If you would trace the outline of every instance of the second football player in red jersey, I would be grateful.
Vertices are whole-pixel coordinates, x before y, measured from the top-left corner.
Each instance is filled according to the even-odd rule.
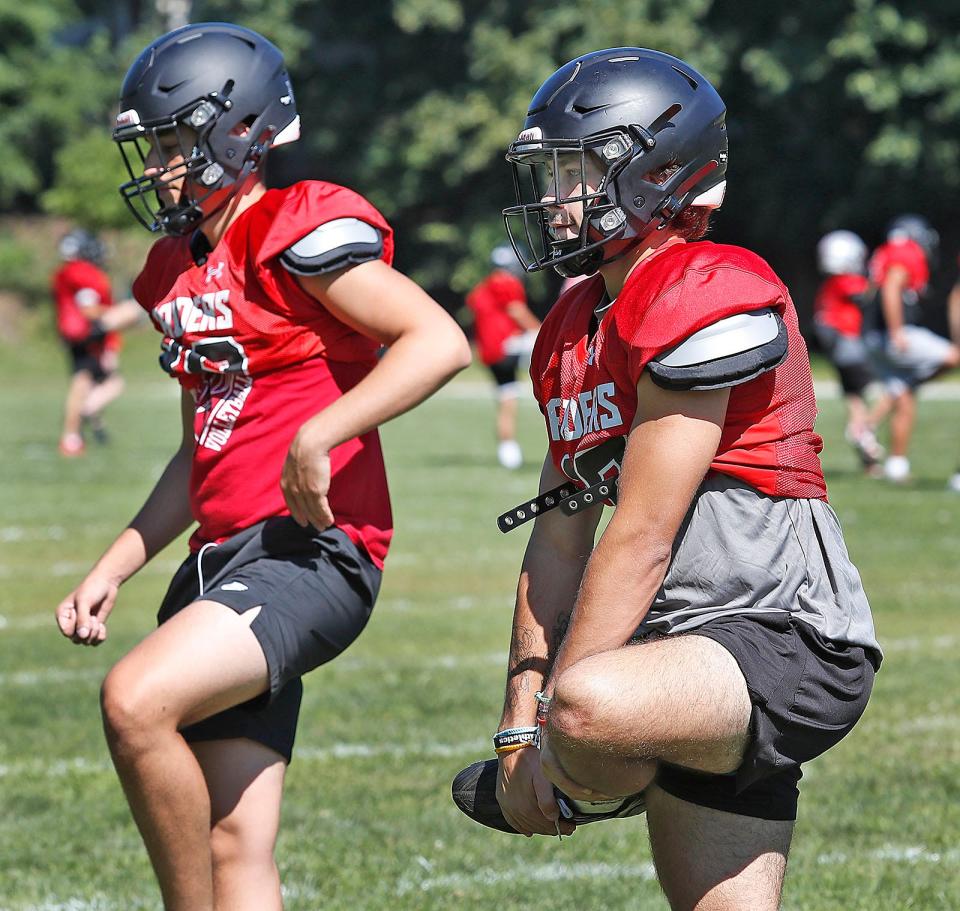
[[[816,293],[813,311],[816,336],[821,348],[836,369],[847,408],[846,440],[854,447],[867,471],[876,475],[885,452],[875,437],[875,430],[889,411],[892,400],[887,392],[883,391],[872,408],[868,408],[866,398],[869,387],[879,385],[870,364],[867,350],[862,338],[863,312],[876,292],[866,275],[867,246],[859,236],[849,230],[834,230],[823,236],[817,244],[818,267],[824,278]]]
[[[456,778],[453,794],[466,813],[489,826],[525,834],[570,832],[577,824],[646,811],[657,874],[674,909],[777,909],[796,813],[801,765],[843,738],[864,710],[881,657],[867,601],[826,498],[809,361],[788,291],[767,263],[745,248],[697,241],[723,197],[727,157],[724,104],[708,81],[683,61],[655,51],[621,47],[578,57],[552,75],[533,98],[523,130],[508,151],[522,199],[504,213],[518,250],[533,268],[596,275],[566,292],[543,322],[530,369],[549,438],[539,498],[508,516],[506,525],[536,514],[519,581],[504,711],[493,742],[499,759],[473,765]],[[603,500],[617,503],[609,523],[595,542]]]
[[[393,526],[377,426],[422,401],[469,361],[469,348],[459,328],[423,290],[392,268],[393,233],[381,214],[356,192],[312,180],[268,191],[259,177],[268,148],[298,138],[299,119],[281,53],[260,35],[234,25],[206,22],[171,32],[151,44],[131,67],[124,81],[115,138],[126,158],[131,178],[120,190],[141,222],[170,236],[155,243],[133,290],[163,336],[161,364],[182,386],[183,442],[138,514],[56,612],[60,630],[78,644],[103,642],[119,586],[196,520],[190,554],[173,579],[159,612],[160,627],[113,667],[102,688],[106,740],[158,878],[167,910],[280,909],[282,902],[274,851],[285,768],[291,757],[304,673],[337,656],[361,633],[373,607]]]
[[[939,235],[922,216],[909,214],[896,217],[888,227],[887,240],[872,255],[869,266],[872,281],[879,289],[879,299],[866,315],[864,330],[865,342],[877,372],[893,397],[890,425],[890,453],[884,464],[884,477],[896,483],[910,481],[909,447],[916,418],[916,391],[919,386],[947,370],[960,366],[960,347],[919,324],[921,317],[921,301],[927,292],[931,266],[939,241]]]

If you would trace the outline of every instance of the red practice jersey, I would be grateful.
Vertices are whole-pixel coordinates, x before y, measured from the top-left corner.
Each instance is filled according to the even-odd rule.
[[[289,445],[302,424],[361,381],[375,367],[378,343],[341,322],[304,290],[278,258],[283,251],[322,224],[341,218],[358,218],[381,230],[384,261],[392,262],[392,231],[380,213],[354,191],[320,181],[304,181],[285,189],[270,190],[231,225],[201,266],[194,263],[188,238],[163,238],[153,246],[133,294],[164,336],[161,364],[192,394],[196,402],[195,447],[190,484],[191,506],[199,527],[191,539],[191,548],[222,540],[266,518],[289,514],[279,484]],[[329,504],[338,526],[382,568],[392,533],[392,517],[378,432],[371,431],[332,449]]]
[[[552,462],[570,478],[589,484],[618,474],[623,446],[638,407],[636,387],[646,365],[702,328],[732,315],[773,307],[784,320],[788,334],[788,356],[778,367],[732,389],[719,446],[710,470],[733,476],[770,496],[826,499],[826,488],[818,455],[823,441],[814,431],[816,405],[806,346],[798,330],[796,314],[787,289],[763,259],[745,249],[706,242],[688,243],[671,240],[633,270],[616,301],[605,311],[592,338],[589,334],[593,312],[605,296],[601,276],[579,283],[562,296],[543,324],[534,350],[531,369],[534,390],[546,421]]]
[[[480,359],[486,365],[493,365],[505,357],[504,341],[524,331],[508,313],[508,306],[516,301],[526,304],[526,296],[523,284],[519,279],[505,270],[496,270],[476,286],[467,297],[467,303],[475,317],[475,333]]]
[[[821,285],[814,300],[814,318],[845,336],[860,336],[863,322],[863,312],[857,298],[869,289],[871,283],[865,276],[854,273],[830,276]]]
[[[64,263],[54,274],[52,280],[52,290],[56,307],[57,330],[62,339],[69,344],[79,344],[89,336],[96,311],[111,307],[113,303],[111,284],[108,275],[95,264],[86,260],[72,260]],[[101,350],[106,349],[116,350],[119,346],[119,333],[108,333],[106,337],[94,344]]]
[[[892,267],[899,266],[908,272],[908,288],[919,295],[923,294],[929,281],[929,266],[926,255],[920,245],[911,239],[905,238],[895,241],[890,241],[877,248],[870,260],[870,275],[873,282],[878,286],[882,285]]]

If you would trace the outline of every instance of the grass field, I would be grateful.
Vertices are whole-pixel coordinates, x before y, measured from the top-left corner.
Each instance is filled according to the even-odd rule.
[[[492,407],[477,369],[425,406],[389,425],[383,433],[398,526],[380,601],[365,635],[345,656],[308,677],[296,756],[290,770],[279,856],[289,911],[448,909],[665,909],[654,879],[642,820],[590,826],[568,840],[523,839],[487,832],[459,815],[449,799],[449,780],[463,765],[487,754],[500,704],[515,579],[525,535],[500,536],[493,518],[536,489],[535,468],[506,475],[493,462]],[[154,370],[154,340],[145,332],[132,338],[126,357],[129,392],[108,412],[114,442],[80,460],[62,461],[55,448],[66,369],[50,342],[0,350],[0,693],[0,910],[13,911],[128,911],[159,907],[158,891],[107,756],[97,713],[97,686],[110,664],[150,629],[160,596],[185,547],[177,542],[124,588],[107,645],[95,651],[72,647],[54,629],[51,610],[134,511],[176,444],[178,420],[174,384]],[[830,492],[871,599],[887,657],[866,716],[852,736],[808,768],[784,900],[788,911],[960,909],[960,499],[944,492],[944,482],[960,449],[960,401],[927,401],[922,407],[914,457],[915,482],[903,490],[862,479],[841,436],[841,404],[824,400],[820,421]],[[540,462],[542,427],[531,401],[522,406],[523,445],[532,462]]]

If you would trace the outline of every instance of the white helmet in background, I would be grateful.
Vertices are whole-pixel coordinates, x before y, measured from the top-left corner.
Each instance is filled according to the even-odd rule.
[[[835,275],[856,273],[861,274],[865,273],[868,250],[864,241],[854,232],[847,230],[836,230],[827,234],[818,242],[817,251],[818,267],[823,274]]]
[[[493,248],[490,256],[491,264],[494,268],[505,270],[518,275],[524,275],[526,272],[511,244],[501,244]]]

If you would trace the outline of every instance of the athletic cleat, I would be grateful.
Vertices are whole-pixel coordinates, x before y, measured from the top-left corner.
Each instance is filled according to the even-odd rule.
[[[85,450],[85,445],[83,439],[79,434],[73,433],[68,433],[61,438],[59,444],[59,451],[62,456],[69,458],[78,457],[83,455]]]
[[[513,470],[519,469],[523,463],[523,457],[521,449],[516,440],[503,440],[498,444],[497,455],[499,464],[506,469]]]
[[[491,828],[513,834],[519,834],[506,820],[496,798],[496,788],[498,769],[498,759],[491,759],[474,763],[457,774],[452,785],[452,797],[458,808],[474,821]],[[643,793],[613,800],[593,802],[571,799],[555,788],[554,792],[563,817],[578,826],[602,820],[635,816],[645,812],[646,805]]]
[[[855,449],[865,470],[869,472],[882,463],[886,455],[884,447],[879,443],[871,430],[865,428],[856,434],[848,427],[845,432],[845,437],[848,443]]]

